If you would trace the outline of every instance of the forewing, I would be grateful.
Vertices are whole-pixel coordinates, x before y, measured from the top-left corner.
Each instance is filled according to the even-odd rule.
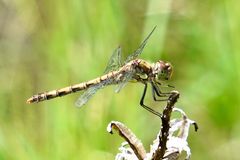
[[[144,48],[147,43],[148,40],[156,28],[156,26],[155,26],[148,36],[145,38],[139,47],[135,52],[128,56],[125,63],[126,63],[132,60],[137,58],[142,52]]]
[[[115,49],[110,59],[109,60],[109,61],[105,70],[104,73],[108,73],[108,72],[117,70],[120,66],[121,68],[122,63],[121,65],[121,47],[117,47],[119,48]]]

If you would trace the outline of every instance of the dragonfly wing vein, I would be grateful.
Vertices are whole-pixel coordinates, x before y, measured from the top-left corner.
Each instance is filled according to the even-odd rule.
[[[126,63],[132,60],[137,58],[142,52],[144,48],[147,43],[148,40],[156,28],[156,25],[151,32],[149,34],[143,41],[140,45],[139,47],[135,52],[128,56],[125,63]]]
[[[114,71],[121,67],[122,63],[121,62],[121,47],[117,47],[119,48],[115,49],[111,57],[110,58],[106,68],[104,72],[105,73],[107,73],[111,71]]]
[[[77,107],[81,107],[88,102],[89,99],[100,89],[104,87],[113,83],[113,80],[112,79],[108,79],[108,80],[103,81],[89,88],[79,97],[75,103],[75,104]]]
[[[84,92],[78,99],[75,103],[75,104],[77,107],[81,107],[88,102],[89,99],[101,88],[103,87],[100,85],[96,85],[98,86],[91,87]]]
[[[115,91],[116,93],[120,92],[120,90],[126,86],[126,85],[133,77],[134,72],[132,70],[131,72],[125,73],[125,76],[124,74],[122,81],[121,79],[121,83],[120,83],[116,86]]]

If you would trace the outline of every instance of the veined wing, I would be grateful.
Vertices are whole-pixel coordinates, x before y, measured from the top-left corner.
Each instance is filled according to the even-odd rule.
[[[108,79],[110,80],[106,80],[87,89],[78,99],[75,104],[77,107],[81,107],[88,102],[89,99],[100,89],[108,85],[112,84],[114,80],[112,79]],[[125,72],[125,76],[124,74],[120,83],[119,83],[115,90],[115,92],[119,92],[126,84],[128,81],[132,79],[133,73],[131,72],[127,72],[126,74]]]
[[[111,57],[110,58],[105,70],[104,73],[107,73],[111,71],[115,71],[116,70],[122,66],[121,59],[121,48],[120,46],[116,49],[115,49]]]
[[[145,38],[139,47],[135,52],[128,56],[125,62],[126,63],[127,63],[132,60],[137,58],[142,52],[144,48],[147,43],[148,40],[156,28],[156,26],[155,26],[148,36]]]
[[[121,47],[117,47],[119,48],[115,49],[110,59],[104,72],[105,73],[107,73],[111,71],[115,71],[121,67],[122,66],[121,57]],[[126,72],[128,73],[124,73],[123,77],[121,78],[121,82],[119,82],[115,89],[115,92],[118,93],[127,83],[127,82],[131,80],[133,76],[133,72]]]
[[[108,80],[106,80],[89,88],[79,97],[75,103],[75,104],[77,107],[81,107],[88,102],[89,99],[100,89],[112,83],[114,81],[110,79]]]
[[[116,49],[115,49],[110,59],[109,60],[109,61],[105,70],[104,73],[107,73],[111,71],[115,71],[116,70],[122,66],[121,57],[121,48],[120,46]],[[123,77],[121,82],[116,86],[115,91],[117,93],[126,85],[128,81],[132,79],[132,73],[125,73],[125,75]]]
[[[156,25],[147,37],[146,37],[139,47],[135,52],[128,56],[125,62],[125,64],[132,60],[137,58],[142,52],[144,48],[147,43],[148,40],[156,28]],[[127,83],[128,82],[132,79],[134,72],[135,71],[130,71],[132,72],[125,73],[124,77],[123,78],[121,83],[116,87],[115,92],[117,92],[118,93]]]
[[[114,81],[112,80],[107,80],[105,81],[104,81],[91,87],[84,92],[78,99],[75,104],[76,104],[77,107],[81,107],[88,102],[89,99],[100,89],[112,83]],[[117,70],[122,65],[121,62],[121,47],[117,47],[119,48],[115,49],[108,63],[104,72],[104,74],[108,73],[108,72]]]
[[[129,72],[125,73],[125,74],[122,79],[121,82],[122,83],[120,83],[116,86],[115,91],[116,93],[120,92],[121,89],[124,88],[127,83],[132,79],[134,72],[132,71],[133,72]]]
[[[121,57],[121,48],[120,46],[116,49],[115,49],[110,59],[109,60],[109,61],[105,70],[104,73],[107,73],[111,71],[115,71],[121,67],[122,66]],[[117,93],[126,85],[128,81],[132,79],[133,75],[133,73],[131,72],[127,72],[129,73],[125,73],[121,79],[121,82],[116,86],[115,91]]]

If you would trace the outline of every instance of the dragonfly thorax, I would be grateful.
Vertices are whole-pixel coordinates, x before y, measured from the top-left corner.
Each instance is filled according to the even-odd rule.
[[[171,78],[172,72],[172,65],[170,63],[161,61],[160,59],[159,61],[153,64],[153,73],[155,77],[156,80],[169,80]]]

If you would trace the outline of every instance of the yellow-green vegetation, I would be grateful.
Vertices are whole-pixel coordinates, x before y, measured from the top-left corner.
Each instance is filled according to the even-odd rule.
[[[120,45],[123,49],[124,58],[135,50],[156,24],[157,28],[150,39],[140,58],[154,62],[160,59],[171,62],[174,67],[173,77],[169,84],[174,85],[180,93],[180,98],[176,105],[184,110],[190,118],[198,122],[200,128],[198,133],[191,131],[188,141],[192,152],[192,159],[197,160],[207,159],[211,160],[220,159],[239,159],[240,137],[240,102],[239,90],[240,46],[240,19],[239,2],[231,0],[216,1],[212,0],[202,1],[141,0],[137,1],[117,0],[70,0],[66,1],[50,0],[12,0],[14,1],[0,0],[0,159],[6,160],[13,159],[19,160],[66,159],[102,160],[113,159],[122,140],[117,136],[108,134],[106,130],[107,124],[112,120],[117,120],[123,122],[142,140],[146,148],[151,144],[160,127],[160,119],[141,108],[139,102],[144,86],[136,83],[129,84],[119,93],[115,95],[113,87],[108,87],[98,92],[83,108],[79,109],[74,106],[75,100],[79,97],[78,93],[49,101],[29,105],[25,103],[26,99],[38,92],[59,88],[94,78],[102,74],[113,50]],[[145,103],[160,111],[165,104],[153,102],[150,90]]]

